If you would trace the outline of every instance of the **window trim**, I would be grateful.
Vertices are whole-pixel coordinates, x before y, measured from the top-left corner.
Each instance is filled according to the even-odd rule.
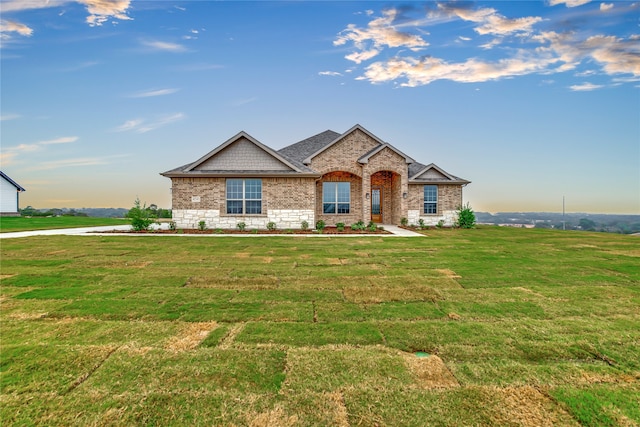
[[[322,215],[349,215],[351,212],[351,181],[324,181],[322,184]],[[340,201],[339,194],[339,184],[347,184],[349,198],[348,202]],[[334,205],[334,212],[325,212],[325,205]],[[327,192],[326,189],[326,184],[333,184],[335,187],[333,191]],[[333,195],[332,201],[325,202],[325,195]],[[343,210],[346,204],[346,211],[340,211],[340,207],[342,204]]]
[[[263,215],[263,185],[261,178],[227,178],[225,181],[225,209],[226,215],[233,216],[233,215],[254,216]],[[258,181],[260,186],[259,198],[247,198],[247,181]],[[229,191],[229,183],[233,181],[242,181],[241,198],[230,198]],[[247,202],[260,202],[259,213],[247,213]],[[230,207],[230,202],[241,202],[241,212],[238,213],[229,211]]]
[[[423,215],[438,215],[438,185],[423,185]],[[435,200],[427,200],[426,196],[426,192],[427,188],[431,188],[435,189]],[[433,206],[433,209],[427,209],[427,205]],[[433,212],[430,211],[433,210]]]

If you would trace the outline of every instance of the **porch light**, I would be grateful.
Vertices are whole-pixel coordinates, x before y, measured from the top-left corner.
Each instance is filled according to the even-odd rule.
[[[365,196],[365,197],[368,201],[369,197],[369,193],[366,193]]]
[[[403,192],[403,196],[402,194],[403,199],[406,199],[408,195],[407,192]]]

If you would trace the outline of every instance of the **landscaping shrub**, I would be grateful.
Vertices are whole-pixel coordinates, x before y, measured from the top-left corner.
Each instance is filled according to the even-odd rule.
[[[341,222],[339,223],[337,223],[336,226],[337,230],[341,232],[342,230],[343,232],[345,228],[345,224]]]
[[[316,222],[316,230],[319,230],[317,231],[322,232],[326,226],[326,225],[325,221],[321,220],[320,220]]]
[[[267,229],[270,231],[274,231],[278,228],[277,227],[276,223],[271,221],[267,223]]]
[[[456,226],[461,228],[468,229],[473,228],[476,223],[476,219],[475,214],[468,202],[466,205],[458,208]]]
[[[246,223],[242,222],[239,222],[237,225],[238,230],[243,231],[244,231],[246,227]]]
[[[206,222],[204,220],[200,220],[198,224],[198,228],[200,231],[204,231],[207,229]]]
[[[301,229],[304,230],[308,230],[309,226],[309,224],[306,220],[301,222]]]
[[[140,198],[136,198],[134,205],[129,211],[126,216],[127,218],[131,220],[131,225],[134,231],[144,231],[148,230],[152,224],[156,222],[155,217],[149,208],[145,204],[141,206]]]

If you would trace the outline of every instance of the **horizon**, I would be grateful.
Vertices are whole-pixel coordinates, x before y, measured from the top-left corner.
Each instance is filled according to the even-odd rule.
[[[132,206],[135,199],[171,209],[170,180],[158,174],[196,160],[242,130],[275,151],[328,129],[342,133],[357,123],[422,164],[434,163],[448,172],[472,182],[462,190],[464,199],[477,212],[560,212],[566,195],[566,212],[621,215],[640,215],[640,32],[637,26],[640,3],[579,0],[553,0],[537,2],[308,2],[120,1],[107,4],[98,0],[39,2],[9,0],[0,2],[1,118],[0,169],[28,191],[20,195],[20,206],[80,209],[76,206]]]

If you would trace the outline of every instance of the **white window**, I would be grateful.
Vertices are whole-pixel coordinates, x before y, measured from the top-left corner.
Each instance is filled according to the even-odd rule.
[[[350,182],[323,182],[323,214],[346,214],[350,213]]]
[[[437,214],[438,191],[438,187],[435,185],[424,185],[424,214]]]
[[[227,179],[226,184],[226,194],[227,214],[262,214],[262,183],[261,179]]]

